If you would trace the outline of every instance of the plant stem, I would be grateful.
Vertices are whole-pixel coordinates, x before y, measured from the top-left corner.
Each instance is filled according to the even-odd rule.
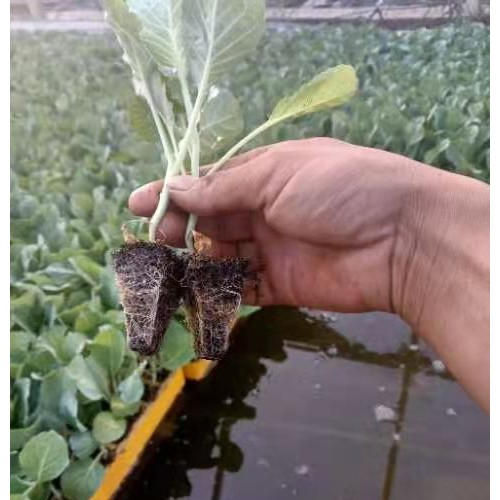
[[[193,142],[193,146],[191,166],[191,175],[197,178],[201,177],[200,176],[200,140],[199,133],[196,133],[196,136]],[[198,217],[194,214],[190,214],[188,220],[185,235],[185,240],[187,248],[192,252],[194,251],[194,243],[193,232],[196,226]]]
[[[151,370],[152,384],[154,386],[156,386],[158,382],[157,377],[157,361],[155,356],[154,356],[150,358],[149,362]]]
[[[61,492],[51,483],[50,484],[50,489],[51,493],[55,496],[56,499],[62,499],[63,497]]]
[[[265,131],[279,122],[275,121],[273,122],[266,122],[261,125],[241,140],[234,146],[218,161],[214,165],[210,170],[207,175],[210,175],[216,172],[225,165],[227,161],[231,159],[233,156],[239,152],[239,150],[252,140]]]
[[[149,235],[150,241],[155,241],[157,230],[167,210],[169,201],[169,196],[168,181],[180,171],[193,139],[193,134],[197,132],[196,128],[198,124],[200,114],[207,90],[209,81],[212,53],[212,47],[210,47],[202,78],[200,83],[199,90],[192,112],[190,116],[187,129],[185,135],[180,144],[179,150],[172,168],[168,168],[163,187],[157,208],[151,220]]]
[[[150,107],[155,124],[159,134],[166,160],[167,170],[174,160],[174,156],[169,144],[168,139],[165,133],[165,129],[163,125],[163,122],[157,113],[151,104]]]

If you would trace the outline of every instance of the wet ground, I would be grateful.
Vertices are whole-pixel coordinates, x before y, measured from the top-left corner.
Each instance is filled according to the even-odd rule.
[[[416,343],[407,326],[395,317],[383,314],[329,316],[318,314],[311,316],[292,309],[272,308],[255,313],[238,329],[231,351],[204,382],[189,386],[178,417],[173,424],[175,431],[171,438],[162,437],[173,425],[166,421],[149,454],[148,464],[119,500],[144,498],[150,500],[185,498],[200,500],[277,500],[295,498],[314,500],[332,499],[339,500],[485,500],[489,498],[489,421],[456,383],[429,349]]]

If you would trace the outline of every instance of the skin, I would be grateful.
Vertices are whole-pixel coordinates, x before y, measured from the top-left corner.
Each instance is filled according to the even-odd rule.
[[[397,314],[410,324],[414,331],[434,348],[460,383],[485,410],[489,411],[489,186],[469,178],[449,173],[385,151],[355,146],[332,139],[319,138],[286,142],[252,151],[230,161],[224,170],[198,180],[183,176],[170,181],[171,207],[156,236],[172,246],[182,246],[188,212],[200,215],[197,230],[212,239],[212,251],[215,256],[240,256],[250,258],[259,278],[259,287],[247,291],[246,302],[260,305],[283,304],[346,312],[386,311]],[[144,186],[130,196],[129,207],[135,215],[150,217],[156,206],[162,180]]]

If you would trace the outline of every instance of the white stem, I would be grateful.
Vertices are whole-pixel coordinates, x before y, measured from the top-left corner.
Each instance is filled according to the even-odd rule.
[[[262,133],[282,120],[278,120],[280,121],[266,122],[255,129],[249,134],[241,140],[233,147],[219,160],[218,160],[210,170],[207,175],[210,175],[216,172],[225,165],[228,160],[229,160],[236,154],[248,143]]]
[[[156,241],[156,233],[160,223],[164,216],[168,207],[169,196],[168,185],[168,181],[180,172],[182,166],[193,140],[193,134],[197,132],[196,128],[198,123],[201,110],[204,102],[209,81],[212,53],[212,47],[210,47],[199,88],[199,90],[189,121],[185,135],[180,144],[179,150],[172,168],[168,168],[158,205],[154,214],[151,220],[149,235],[151,241]]]

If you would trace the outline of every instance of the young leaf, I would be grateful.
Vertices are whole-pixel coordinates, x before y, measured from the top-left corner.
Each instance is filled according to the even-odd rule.
[[[354,68],[348,65],[340,65],[324,72],[318,75],[309,82],[304,85],[293,95],[285,98],[278,102],[267,122],[275,124],[290,119],[294,119],[304,115],[336,107],[348,102],[355,94],[358,88],[358,82]]]
[[[71,450],[75,456],[81,459],[87,458],[91,456],[98,448],[98,444],[89,430],[83,432],[79,432],[72,434],[69,438],[69,443]]]
[[[116,418],[109,412],[100,412],[95,418],[93,422],[92,433],[95,439],[102,444],[107,444],[118,440],[125,434],[127,423],[126,425],[126,420],[120,418]]]
[[[118,397],[114,396],[111,400],[111,408],[112,414],[116,417],[124,418],[130,416],[137,414],[140,409],[142,402],[138,401],[134,403],[128,404],[124,402]]]
[[[63,430],[69,424],[78,428],[83,428],[82,424],[78,420],[78,403],[76,395],[76,387],[74,381],[67,376],[67,372],[63,367],[47,375],[42,381],[40,391],[40,399],[38,413],[46,425],[51,427]]]
[[[11,361],[24,362],[27,355],[29,348],[36,338],[33,334],[27,332],[21,331],[10,331],[10,355]]]
[[[106,12],[106,18],[112,27],[124,51],[126,62],[130,65],[135,76],[141,75],[147,68],[151,59],[139,43],[139,36],[140,24],[137,18],[130,13],[125,0],[104,0],[104,4]]]
[[[125,339],[123,333],[116,328],[110,326],[106,326],[101,328],[100,332],[98,334],[93,340],[90,346],[90,351],[93,358],[103,367],[107,370],[110,375],[115,375],[121,366],[125,353]]]
[[[93,201],[91,195],[87,193],[76,193],[71,196],[70,200],[70,204],[72,212],[77,218],[85,220],[89,219],[92,213],[93,205]]]
[[[96,462],[89,458],[73,462],[64,472],[61,478],[61,486],[64,497],[70,500],[86,500],[91,498],[101,483],[104,476],[105,469],[100,463]]]
[[[188,2],[180,0],[129,0],[128,4],[131,12],[137,15],[142,25],[140,37],[146,47],[160,67],[168,67],[185,73],[186,60],[189,64],[192,76],[200,83],[205,72],[208,76],[207,83],[216,81],[256,47],[265,30],[265,0],[193,0]],[[201,89],[203,94],[207,89]]]
[[[195,354],[193,348],[193,335],[178,321],[173,319],[164,337],[160,350],[158,354],[161,366],[166,369],[173,371],[185,365],[195,358]]]
[[[120,308],[119,296],[116,284],[115,276],[113,270],[109,267],[105,267],[103,273],[101,277],[100,290],[100,295],[103,307],[107,309],[111,309],[116,310]]]
[[[11,499],[13,494],[17,494],[26,499],[29,498],[20,494],[26,492],[29,487],[29,483],[16,475],[12,472],[12,468],[11,466],[10,487]]]
[[[320,74],[304,85],[293,95],[279,101],[268,120],[260,126],[255,129],[227,152],[210,170],[210,174],[216,172],[246,144],[270,128],[284,121],[297,118],[301,116],[339,106],[349,101],[358,89],[358,82],[354,68],[347,65],[339,65]]]
[[[186,58],[184,52],[185,43],[183,31],[183,6],[187,3],[183,0],[128,0],[129,11],[136,14],[143,24],[140,33],[140,38],[160,67],[169,68],[175,71],[185,70]]]
[[[91,358],[84,358],[78,354],[65,369],[70,378],[74,380],[78,389],[84,396],[93,401],[110,398],[109,379],[108,375],[101,365]]]
[[[200,121],[200,139],[203,153],[208,154],[216,152],[229,145],[243,132],[244,124],[242,112],[239,103],[230,91],[213,87],[210,93],[207,101],[202,111]]]
[[[28,420],[30,411],[29,402],[31,387],[31,378],[20,378],[15,381],[12,388],[11,401],[15,401],[15,415],[14,420],[17,426],[24,427],[28,425]],[[13,422],[11,419],[11,426]]]
[[[40,421],[36,420],[34,423],[27,427],[14,429],[10,429],[10,451],[21,449],[31,438],[37,434],[40,429],[41,425]]]
[[[194,0],[188,6],[186,2],[186,22],[192,49],[189,54],[192,74],[198,81],[202,80],[203,73],[201,67],[209,75],[208,82],[213,84],[217,81],[256,48],[265,30],[265,0]]]
[[[134,370],[132,374],[121,382],[118,387],[118,391],[120,395],[121,400],[126,404],[131,404],[136,403],[141,400],[144,392],[144,384],[138,370]]]
[[[131,126],[140,138],[146,142],[155,143],[158,141],[159,137],[150,109],[144,98],[138,96],[134,96],[129,103],[128,109],[129,121]]]
[[[103,267],[96,262],[90,258],[83,255],[79,255],[70,258],[69,261],[74,268],[77,274],[89,284],[92,286],[97,286],[101,278],[103,271]]]
[[[22,470],[30,479],[41,482],[49,481],[57,478],[69,464],[68,450],[66,442],[62,436],[52,430],[47,432],[43,432],[30,439],[23,448],[19,456],[20,465]]]
[[[37,332],[41,324],[43,324],[43,317],[44,315],[42,303],[44,295],[38,291],[30,290],[21,295],[21,296],[11,301],[10,306],[12,321],[28,332]]]

